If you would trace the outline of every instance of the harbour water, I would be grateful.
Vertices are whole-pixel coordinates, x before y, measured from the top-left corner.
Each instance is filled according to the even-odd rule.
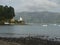
[[[60,37],[60,25],[58,24],[47,24],[49,25],[45,24],[30,24],[28,25],[0,25],[0,36],[3,37],[19,37],[33,35],[31,36],[42,35],[52,37]]]

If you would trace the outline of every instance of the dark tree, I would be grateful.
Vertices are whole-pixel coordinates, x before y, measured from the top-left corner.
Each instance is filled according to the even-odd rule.
[[[8,20],[12,19],[15,15],[14,8],[10,6],[11,7],[5,6],[0,5],[0,21],[3,20]]]
[[[2,19],[4,15],[3,16],[4,9],[2,5],[0,5],[0,20],[2,20]]]

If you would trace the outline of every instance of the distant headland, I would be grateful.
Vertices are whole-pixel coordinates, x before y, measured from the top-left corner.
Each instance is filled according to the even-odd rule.
[[[15,20],[14,18],[15,16],[15,12],[13,7],[11,6],[8,7],[7,5],[5,6],[0,5],[0,25],[9,24],[25,24],[24,20],[23,20],[21,16],[19,20]]]

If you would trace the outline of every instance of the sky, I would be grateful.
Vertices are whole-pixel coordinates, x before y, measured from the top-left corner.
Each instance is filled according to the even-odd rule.
[[[14,7],[16,13],[17,12],[21,12],[25,11],[29,12],[33,12],[37,11],[35,12],[40,11],[49,11],[56,12],[60,12],[60,0],[0,0],[0,5],[4,5],[5,6],[6,5]]]

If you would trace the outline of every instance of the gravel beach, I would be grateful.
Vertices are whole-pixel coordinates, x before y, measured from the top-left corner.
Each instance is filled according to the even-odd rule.
[[[45,39],[38,38],[34,37],[26,37],[14,38],[10,38],[4,37],[0,37],[0,45],[60,45],[60,42],[58,41],[53,41]]]

